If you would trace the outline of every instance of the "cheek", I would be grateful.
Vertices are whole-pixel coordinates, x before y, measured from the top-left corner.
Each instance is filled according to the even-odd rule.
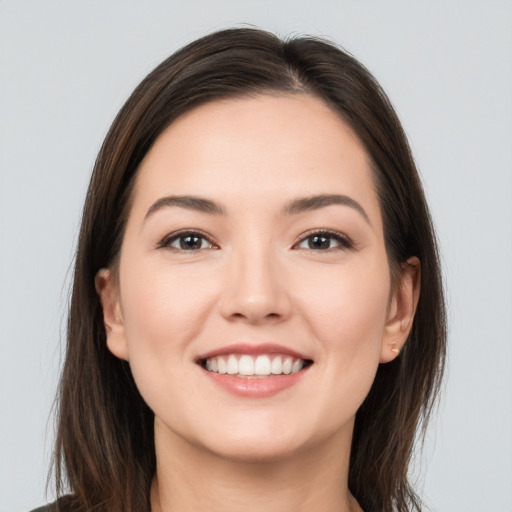
[[[207,280],[196,275],[192,266],[187,271],[179,270],[168,265],[153,264],[144,266],[140,264],[127,266],[131,271],[124,276],[122,294],[122,310],[129,353],[131,362],[141,360],[141,368],[145,364],[153,366],[171,362],[184,362],[188,355],[187,348],[189,344],[201,330],[206,320],[208,308],[211,303],[212,288]]]
[[[173,424],[183,419],[170,416],[173,410],[177,414],[185,408],[177,406],[182,396],[191,398],[196,393],[189,386],[190,370],[194,365],[190,347],[204,327],[212,301],[211,283],[203,277],[195,275],[192,265],[187,271],[163,264],[147,264],[138,260],[137,264],[126,264],[127,272],[121,276],[123,286],[121,291],[122,309],[130,367],[138,389],[147,404],[157,415],[162,414]]]
[[[204,271],[198,272],[198,267],[191,265],[185,269],[158,261],[151,263],[140,261],[136,264],[129,264],[125,266],[130,269],[122,279],[123,285],[121,292],[123,311],[129,330],[139,323],[148,329],[175,329],[181,331],[184,325],[193,324],[189,319],[194,319],[200,314],[208,300],[211,290]]]
[[[302,309],[312,336],[319,341],[320,354],[318,368],[325,396],[316,398],[315,410],[318,417],[324,418],[322,428],[328,433],[334,432],[341,425],[353,418],[367,395],[373,383],[379,363],[384,331],[386,323],[390,284],[389,274],[386,265],[379,264],[362,266],[341,267],[335,271],[317,272],[316,279],[303,288]]]
[[[390,284],[389,271],[382,261],[370,262],[364,264],[317,269],[314,278],[304,279],[301,296],[301,308],[316,338],[321,341],[321,346],[329,360],[330,365],[342,366],[345,371],[359,370],[362,366],[374,368],[378,362],[384,329],[386,323]]]

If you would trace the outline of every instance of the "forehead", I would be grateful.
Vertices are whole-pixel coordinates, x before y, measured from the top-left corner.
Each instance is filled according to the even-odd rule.
[[[191,110],[172,123],[159,137],[140,165],[135,188],[134,203],[149,205],[159,197],[172,194],[194,194],[218,199],[239,206],[280,204],[298,196],[331,193],[342,193],[366,204],[369,210],[379,209],[372,178],[369,159],[364,147],[350,127],[322,100],[308,94],[282,95],[270,95],[214,101]]]

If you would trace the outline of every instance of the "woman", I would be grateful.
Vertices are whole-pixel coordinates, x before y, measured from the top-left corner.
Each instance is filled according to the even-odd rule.
[[[244,510],[399,511],[420,510],[421,504],[406,478],[415,432],[426,424],[439,386],[445,353],[445,318],[438,258],[428,209],[403,130],[384,92],[359,62],[331,44],[308,37],[282,41],[267,32],[251,29],[233,29],[212,34],[183,48],[157,67],[135,90],[112,125],[97,159],[85,205],[77,253],[69,321],[67,354],[60,387],[55,469],[59,499],[51,510],[137,511]]]

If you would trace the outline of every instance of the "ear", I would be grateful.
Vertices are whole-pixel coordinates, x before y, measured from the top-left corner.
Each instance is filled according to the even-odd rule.
[[[128,360],[128,349],[125,334],[124,323],[120,304],[118,287],[110,269],[101,269],[97,274],[95,278],[95,287],[100,299],[103,311],[103,316],[107,339],[107,345],[112,354],[121,359]]]
[[[389,307],[388,317],[385,327],[381,350],[380,362],[385,363],[390,362],[398,356],[406,341],[412,327],[414,317],[419,298],[420,290],[420,279],[421,273],[420,262],[417,257],[412,257],[400,267],[400,275],[393,291]]]

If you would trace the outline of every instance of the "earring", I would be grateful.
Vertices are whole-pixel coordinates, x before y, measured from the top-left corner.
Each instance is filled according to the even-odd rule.
[[[396,342],[393,342],[392,345],[391,352],[392,352],[396,355],[398,355],[400,351],[398,347]]]

